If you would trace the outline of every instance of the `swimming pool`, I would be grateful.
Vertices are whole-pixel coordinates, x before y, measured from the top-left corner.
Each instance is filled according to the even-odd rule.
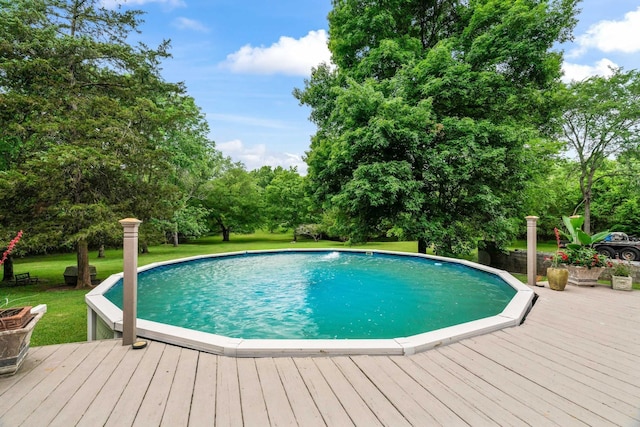
[[[139,269],[138,286],[138,335],[219,354],[242,356],[316,354],[408,354],[475,334],[519,324],[532,303],[533,291],[505,272],[465,261],[415,254],[373,251],[323,249],[319,250],[254,251],[191,258],[150,265]],[[86,296],[89,309],[89,339],[118,334],[122,329],[122,274],[112,276]]]

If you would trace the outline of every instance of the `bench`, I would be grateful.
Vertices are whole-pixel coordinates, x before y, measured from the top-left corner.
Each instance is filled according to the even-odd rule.
[[[15,277],[15,285],[22,285],[37,284],[38,282],[38,278],[36,277],[30,276],[30,273],[25,273],[17,274],[13,277]]]

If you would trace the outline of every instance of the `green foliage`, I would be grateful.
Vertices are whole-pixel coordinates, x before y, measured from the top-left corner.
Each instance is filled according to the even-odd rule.
[[[579,82],[573,82],[560,94],[564,112],[561,119],[562,132],[560,136],[577,160],[577,167],[584,211],[586,232],[591,232],[591,206],[594,195],[593,191],[598,172],[606,168],[607,159],[631,152],[637,153],[640,147],[640,73],[636,70],[626,72],[617,68],[611,77],[595,76]]]
[[[563,216],[563,222],[569,234],[562,233],[569,238],[571,242],[567,246],[569,249],[578,250],[586,246],[590,246],[603,240],[609,235],[610,231],[605,231],[590,235],[583,231],[582,227],[585,221],[583,217],[579,216],[568,217]]]
[[[567,245],[568,249],[566,252],[566,263],[570,265],[590,268],[599,267],[610,267],[611,263],[608,257],[598,253],[595,249],[588,246],[574,245]]]
[[[626,155],[619,157],[617,161],[606,160],[594,179],[593,192],[593,203],[591,211],[591,220],[595,229],[606,229],[623,232],[632,235],[640,236],[640,163],[632,156]]]
[[[611,272],[612,276],[631,277],[633,270],[631,263],[627,262],[618,261],[613,263],[613,266]]]
[[[274,174],[268,185],[264,188],[265,208],[265,223],[270,232],[279,229],[294,229],[302,223],[311,221],[310,202],[305,193],[305,178],[299,175],[295,167],[287,170],[280,167],[276,167],[273,172]]]
[[[263,190],[257,184],[251,174],[247,172],[241,163],[232,163],[228,159],[226,165],[219,177],[211,180],[202,186],[200,200],[201,205],[208,210],[208,216],[211,230],[217,229],[222,232],[224,241],[229,240],[230,232],[251,233],[261,226],[264,220],[264,213]]]
[[[568,232],[563,234],[571,240],[566,246],[566,251],[557,251],[561,255],[566,253],[566,261],[563,256],[563,261],[570,265],[581,266],[590,268],[611,266],[609,259],[605,256],[600,254],[592,246],[593,244],[603,240],[610,232],[606,231],[590,235],[583,231],[582,227],[585,221],[583,217],[579,216],[575,216],[569,217],[563,216],[563,222]]]
[[[293,92],[300,102],[312,108],[311,118],[318,126],[307,159],[312,200],[333,218],[327,230],[355,242],[382,235],[421,240],[423,249],[432,244],[438,253],[468,253],[479,239],[495,240],[500,246],[510,241],[518,226],[511,218],[525,215],[521,208],[528,180],[536,175],[535,168],[553,151],[545,136],[552,118],[560,112],[554,94],[559,88],[561,56],[551,50],[555,42],[566,39],[574,22],[575,1],[511,1],[366,2],[361,0],[338,0],[330,14],[330,46],[337,69],[319,66],[303,89]]]
[[[138,31],[141,11],[101,8],[98,1],[63,0],[15,1],[0,0],[0,191],[0,232],[24,227],[27,237],[23,247],[32,253],[72,249],[76,246],[108,244],[117,240],[121,232],[117,219],[134,216],[149,224],[151,219],[170,220],[176,211],[185,207],[190,193],[213,174],[215,155],[204,118],[191,98],[185,96],[183,84],[166,83],[160,75],[159,62],[169,57],[167,41],[154,50],[142,44],[133,47],[128,40],[130,34]]]

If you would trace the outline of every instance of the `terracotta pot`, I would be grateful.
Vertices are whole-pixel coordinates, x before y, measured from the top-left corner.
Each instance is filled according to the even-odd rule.
[[[568,284],[579,286],[593,286],[597,285],[597,281],[600,275],[606,268],[600,267],[595,267],[589,268],[581,266],[576,266],[570,265],[566,268],[568,268],[569,274]]]
[[[16,329],[23,328],[29,321],[35,315],[31,313],[32,306],[27,306],[23,307],[4,309],[0,309],[0,331]]]
[[[561,268],[549,267],[547,270],[547,277],[550,289],[558,291],[563,291],[567,284],[569,275],[569,271],[565,268]]]

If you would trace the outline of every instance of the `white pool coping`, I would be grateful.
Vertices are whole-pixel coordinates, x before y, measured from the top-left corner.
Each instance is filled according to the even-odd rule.
[[[137,319],[137,335],[140,337],[225,356],[248,357],[353,355],[409,355],[458,341],[462,339],[484,334],[520,324],[532,306],[534,298],[534,291],[505,271],[468,261],[423,254],[377,250],[322,248],[324,249],[294,249],[245,251],[197,256],[150,264],[137,269],[140,272],[160,266],[200,259],[249,254],[259,254],[283,252],[353,252],[386,254],[402,256],[419,257],[466,265],[498,276],[514,289],[516,293],[510,302],[500,314],[416,335],[391,339],[241,339],[203,332],[142,319]],[[117,334],[123,331],[123,312],[103,295],[123,277],[123,272],[110,276],[85,296],[89,312],[88,321],[88,340],[95,338],[95,322],[92,315],[98,316]]]

